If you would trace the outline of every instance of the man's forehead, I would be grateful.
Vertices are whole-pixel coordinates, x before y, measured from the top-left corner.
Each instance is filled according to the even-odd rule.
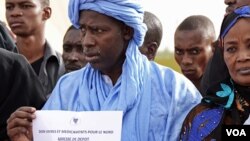
[[[78,40],[79,39],[80,41],[80,34],[81,34],[80,30],[74,29],[69,29],[71,30],[67,31],[64,38],[66,39],[64,40],[68,39],[73,40],[71,39]]]
[[[80,14],[79,23],[82,24],[92,24],[96,26],[107,25],[107,24],[109,25],[115,23],[121,23],[121,22],[115,19],[114,18],[101,13],[95,12],[97,11],[83,10],[85,11],[81,11]]]
[[[33,3],[38,4],[42,4],[40,3],[44,0],[6,0],[6,2],[5,0],[6,4],[21,4],[30,3],[35,4]]]
[[[80,13],[80,18],[85,18],[87,16],[92,18],[95,17],[93,18],[107,19],[111,19],[116,21],[118,20],[114,18],[105,14],[97,12],[98,11],[90,10],[81,10]]]
[[[31,2],[32,3],[36,2],[40,2],[40,0],[5,0],[6,3],[10,3],[14,2],[23,3],[27,2],[27,3]]]

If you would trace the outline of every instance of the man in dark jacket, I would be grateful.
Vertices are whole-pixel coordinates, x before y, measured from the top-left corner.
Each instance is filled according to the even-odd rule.
[[[0,85],[0,140],[2,141],[8,139],[6,131],[6,126],[7,126],[6,122],[10,115],[18,108],[22,106],[34,106],[39,109],[42,107],[46,99],[44,95],[43,88],[38,78],[30,65],[25,58],[21,55],[8,51],[4,49],[0,48]],[[0,39],[0,44],[4,43]]]

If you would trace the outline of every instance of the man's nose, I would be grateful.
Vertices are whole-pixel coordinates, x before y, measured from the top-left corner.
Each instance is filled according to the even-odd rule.
[[[183,65],[188,65],[192,64],[193,61],[192,60],[191,56],[186,53],[183,55],[182,62]]]
[[[90,32],[86,31],[85,35],[82,37],[82,43],[83,47],[92,47],[95,43],[94,37],[93,36]]]
[[[70,61],[75,60],[79,60],[78,54],[79,55],[76,51],[72,51],[70,55],[69,56],[69,60],[72,60]]]
[[[15,17],[20,16],[24,15],[23,14],[23,11],[19,8],[15,7],[15,9],[14,7],[12,11],[9,11],[11,16]]]

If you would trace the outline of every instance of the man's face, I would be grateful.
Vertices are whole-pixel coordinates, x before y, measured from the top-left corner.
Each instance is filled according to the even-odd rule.
[[[224,2],[227,6],[226,11],[226,13],[229,13],[234,12],[232,11],[239,7],[246,5],[250,5],[250,0],[224,0]]]
[[[225,37],[223,41],[224,53],[224,59],[228,69],[231,77],[236,83],[241,85],[244,86],[250,86],[250,25],[249,27],[250,22],[250,18],[243,18],[238,21],[229,31]]]
[[[175,46],[175,59],[176,61],[179,65],[183,74],[189,79],[193,81],[201,80],[200,79],[203,74],[208,61],[212,54],[212,46],[211,48],[212,41],[210,42],[209,43],[207,38],[205,39],[201,32],[198,30],[185,30],[181,31],[177,30],[175,34],[174,40]]]
[[[65,66],[66,72],[69,72],[80,69],[85,66],[87,62],[86,63],[83,51],[83,48],[81,42],[80,34],[80,30],[74,29],[70,29],[66,34],[63,41],[63,53],[62,55]]]
[[[99,13],[94,11],[81,11],[79,20],[81,32],[83,51],[85,55],[85,60],[90,63],[92,67],[101,71],[105,74],[112,72],[117,70],[115,69],[121,69],[123,63],[125,59],[125,53],[127,46],[125,41],[130,39],[125,34],[124,30],[125,26],[124,24],[108,16]]]
[[[140,47],[139,48],[140,52],[148,58],[148,60],[153,61],[155,58],[158,46],[156,42],[146,42],[144,41],[143,45]]]
[[[46,18],[44,12],[43,6],[41,5],[40,0],[6,0],[6,18],[10,28],[11,28],[12,32],[16,34],[18,36],[28,36],[31,34],[35,34],[35,32],[41,30],[41,26],[43,26]]]

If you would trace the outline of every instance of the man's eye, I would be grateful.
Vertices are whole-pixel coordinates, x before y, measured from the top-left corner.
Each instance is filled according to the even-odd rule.
[[[20,6],[22,7],[20,8],[24,9],[28,9],[34,6],[26,4],[25,4]]]
[[[86,34],[86,28],[84,27],[80,27],[82,37],[83,36]]]
[[[198,49],[194,49],[189,52],[193,55],[196,55],[200,53],[200,50]]]
[[[101,33],[105,30],[99,29],[97,29],[98,34],[99,33]]]
[[[70,45],[63,45],[63,50],[66,52],[71,52],[72,48],[71,49]]]
[[[179,55],[183,55],[183,51],[179,50],[176,49],[175,52],[175,54]]]
[[[11,5],[6,5],[6,10],[11,10],[15,7]]]
[[[105,30],[98,28],[94,28],[91,30],[95,33],[101,33]]]
[[[82,45],[77,45],[77,52],[82,53],[83,53],[83,49]]]

